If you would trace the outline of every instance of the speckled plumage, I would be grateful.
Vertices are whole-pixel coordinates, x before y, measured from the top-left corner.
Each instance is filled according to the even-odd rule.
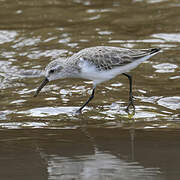
[[[81,107],[77,112],[81,112],[82,109],[93,99],[95,91],[96,85],[103,82],[113,78],[118,75],[121,74],[125,75],[129,80],[130,89],[129,94],[129,103],[127,109],[128,111],[131,104],[135,111],[135,107],[133,103],[132,88],[132,79],[130,75],[125,73],[136,67],[141,63],[149,58],[159,52],[160,48],[148,49],[129,49],[116,47],[102,46],[95,46],[97,47],[92,47],[84,49],[67,58],[62,58],[58,60],[54,60],[47,65],[45,69],[45,78],[37,90],[34,96],[36,97],[43,87],[50,81],[58,79],[71,78],[79,78],[91,80],[93,81],[93,90],[91,95],[89,98]]]
[[[150,55],[153,49],[129,49],[116,47],[104,46],[98,46],[94,47],[86,48],[73,55],[66,60],[68,64],[74,64],[76,67],[79,62],[81,58],[88,62],[90,64],[95,65],[98,70],[101,71],[109,70],[113,68],[113,67],[122,66],[123,66],[132,62],[140,58]]]

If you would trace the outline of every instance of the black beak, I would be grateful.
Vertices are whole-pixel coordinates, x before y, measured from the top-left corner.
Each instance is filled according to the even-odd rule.
[[[36,97],[44,86],[50,81],[46,78],[45,78],[40,85],[34,95],[34,97]]]

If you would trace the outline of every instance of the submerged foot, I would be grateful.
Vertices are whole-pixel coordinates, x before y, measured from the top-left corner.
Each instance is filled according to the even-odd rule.
[[[131,105],[133,109],[133,112],[135,112],[135,107],[133,97],[132,95],[129,99],[129,102],[127,108],[126,107],[126,112],[128,112],[129,113]]]
[[[82,112],[81,108],[77,110],[76,113],[77,114],[81,114]]]

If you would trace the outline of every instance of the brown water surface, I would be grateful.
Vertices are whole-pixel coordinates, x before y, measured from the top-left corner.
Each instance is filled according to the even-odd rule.
[[[180,138],[179,134],[180,126],[180,50],[180,20],[180,2],[176,0],[68,0],[34,0],[30,1],[24,0],[0,0],[0,127],[0,179],[6,180],[15,179],[95,179],[133,179],[180,179],[179,163],[180,157]],[[125,110],[128,100],[128,80],[121,75],[109,81],[99,85],[94,100],[86,107],[81,115],[74,115],[74,111],[86,101],[91,92],[92,82],[85,80],[67,79],[50,83],[42,91],[36,99],[32,97],[43,76],[43,70],[49,62],[60,57],[67,57],[84,48],[99,45],[104,45],[131,48],[149,48],[160,47],[164,51],[148,60],[129,73],[133,76],[133,90],[135,99],[136,111],[134,116],[128,116]]]

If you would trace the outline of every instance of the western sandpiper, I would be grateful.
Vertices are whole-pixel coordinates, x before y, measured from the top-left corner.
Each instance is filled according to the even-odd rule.
[[[128,72],[136,67],[141,63],[146,60],[160,51],[160,48],[142,49],[129,49],[116,47],[104,46],[95,46],[97,47],[92,47],[84,49],[67,58],[55,60],[51,62],[46,66],[45,71],[45,78],[42,82],[37,90],[34,95],[35,98],[43,87],[49,82],[57,79],[72,78],[79,78],[91,80],[93,81],[93,86],[92,93],[88,100],[79,108],[77,112],[80,113],[85,106],[94,98],[95,90],[96,86],[101,83],[105,81],[109,80],[120,74],[125,75],[129,80],[129,102],[126,110],[129,111],[129,107],[132,106],[135,111],[135,107],[133,102],[132,87],[132,77],[126,73]]]

